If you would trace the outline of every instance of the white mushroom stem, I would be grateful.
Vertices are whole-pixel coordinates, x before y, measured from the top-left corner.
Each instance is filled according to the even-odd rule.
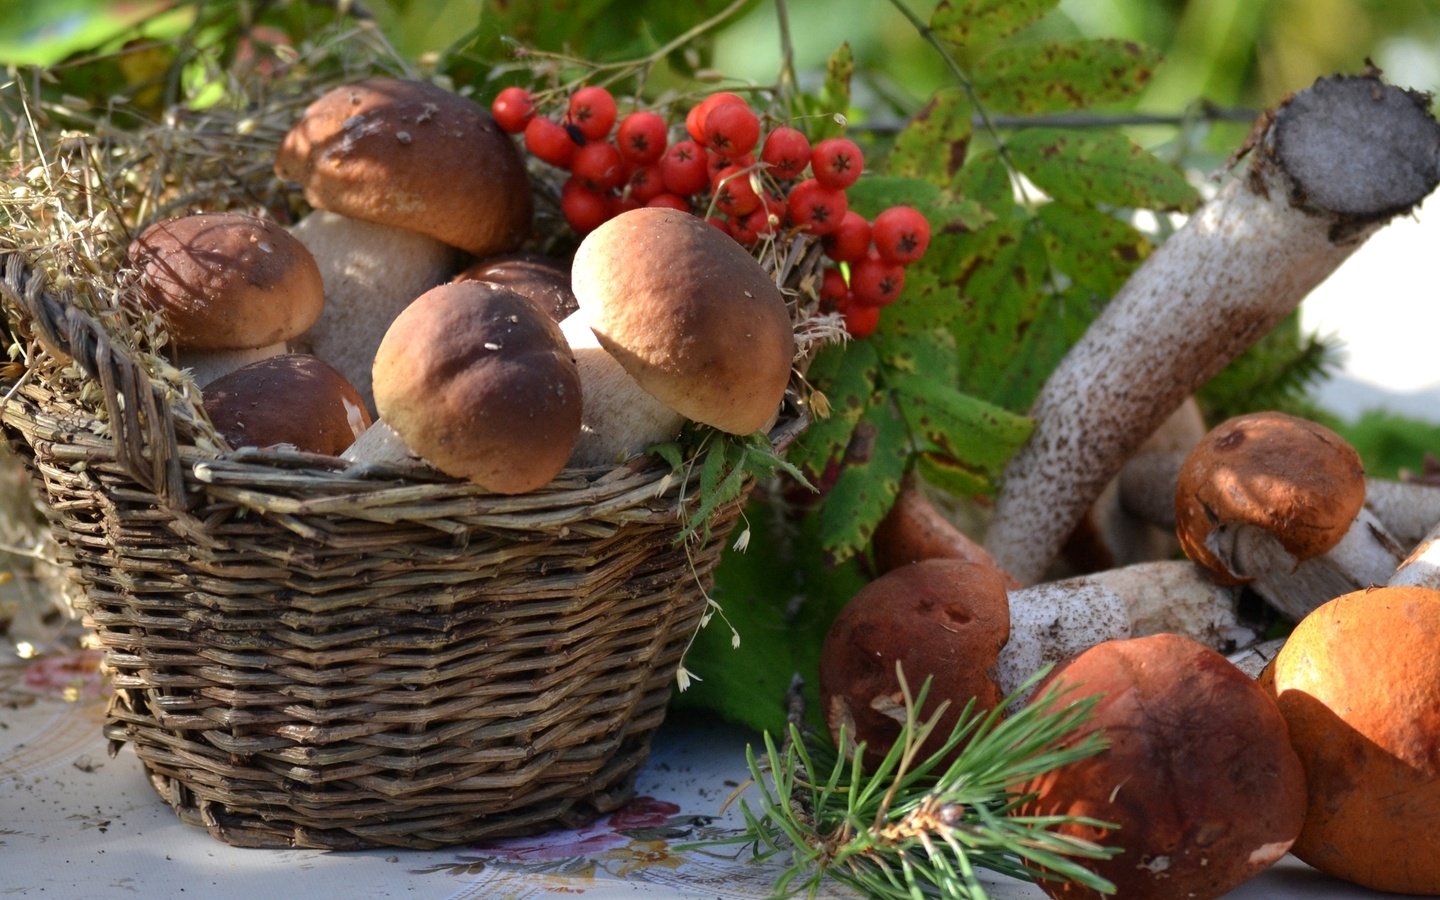
[[[645,391],[599,342],[591,327],[588,313],[583,307],[561,321],[560,326],[575,358],[582,390],[582,423],[580,436],[568,464],[576,467],[613,466],[653,445],[676,438],[686,419]]]
[[[360,465],[412,466],[424,464],[420,457],[409,448],[399,434],[382,419],[375,419],[341,455],[342,459]]]
[[[1283,104],[1257,128],[1249,167],[1230,181],[1140,267],[1049,377],[1031,411],[1036,425],[1029,440],[1006,468],[986,546],[1005,568],[1027,584],[1041,577],[1085,512],[1128,457],[1186,397],[1287,316],[1301,300],[1388,219],[1414,208],[1440,181],[1440,127],[1428,113],[1428,99],[1388,86],[1374,74],[1323,79]]]
[[[1413,546],[1426,537],[1440,520],[1440,485],[1391,479],[1367,478],[1365,503],[1402,546]]]
[[[1254,579],[1248,585],[1275,608],[1295,622],[1325,602],[1343,594],[1386,583],[1399,566],[1403,553],[1402,548],[1370,511],[1363,507],[1339,543],[1321,555],[1298,561],[1286,551],[1278,538],[1263,529],[1249,525],[1218,525],[1205,541],[1208,547],[1235,576]]]
[[[1011,635],[997,662],[996,677],[1000,689],[1007,696],[1043,665],[1058,662],[1103,641],[1161,633],[1179,633],[1216,649],[1247,642],[1252,636],[1237,623],[1237,590],[1210,582],[1195,565],[1182,559],[1135,564],[1090,575],[1064,579],[1009,591]]]
[[[1227,659],[1243,672],[1253,679],[1258,678],[1262,671],[1279,652],[1286,642],[1286,638],[1278,638],[1252,644],[1227,655]]]
[[[231,372],[248,364],[286,353],[288,349],[286,342],[280,342],[256,348],[205,351],[180,349],[176,354],[177,367],[190,370],[197,385],[202,387]]]
[[[1409,556],[1402,561],[1386,583],[1389,586],[1416,586],[1440,589],[1440,524],[1436,524],[1421,540],[1417,542]]]
[[[314,210],[291,228],[291,233],[309,249],[320,270],[325,292],[325,306],[319,319],[303,339],[309,351],[334,366],[356,387],[373,415],[375,411],[370,367],[378,346],[393,319],[418,296],[449,279],[460,268],[461,252],[431,237],[322,210]]]

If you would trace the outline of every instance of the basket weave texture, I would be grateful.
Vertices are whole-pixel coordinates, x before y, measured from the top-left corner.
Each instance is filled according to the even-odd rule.
[[[612,470],[567,470],[539,492],[503,497],[430,471],[347,468],[339,459],[273,448],[226,450],[137,328],[111,272],[93,272],[94,284],[75,287],[74,271],[52,272],[46,252],[0,240],[0,307],[21,360],[0,369],[0,425],[32,475],[80,607],[105,650],[113,691],[104,728],[113,753],[130,744],[160,795],[184,819],[232,846],[352,849],[381,846],[429,848],[580,825],[627,802],[665,710],[683,654],[708,610],[711,576],[745,496],[717,509],[702,540],[679,541],[685,509],[693,510],[702,478],[647,457]],[[781,450],[807,421],[791,397],[770,436]],[[817,245],[792,251],[784,282],[813,277]]]

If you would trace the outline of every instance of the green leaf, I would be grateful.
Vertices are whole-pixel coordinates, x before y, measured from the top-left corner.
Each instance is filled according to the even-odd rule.
[[[1042,226],[1041,235],[1052,266],[1066,275],[1073,284],[1102,298],[1111,298],[1153,249],[1151,242],[1137,229],[1102,211],[1057,201],[1045,204],[1038,209],[1037,218]]]
[[[933,218],[934,210],[941,209],[949,202],[946,193],[941,187],[915,177],[891,174],[887,175],[866,175],[846,190],[847,206],[871,219],[890,206],[907,205],[913,206],[925,213],[933,229],[942,227],[940,222]]]
[[[819,519],[820,548],[826,560],[832,563],[843,562],[862,552],[867,547],[876,527],[892,507],[909,459],[910,447],[905,421],[884,393],[874,396],[850,438],[838,476],[825,499]]]
[[[928,451],[968,469],[982,482],[992,482],[998,478],[1012,455],[1027,439],[1032,429],[1031,420],[959,391],[922,373],[886,377],[887,384],[896,392],[896,402],[916,437]]]
[[[843,134],[851,102],[851,90],[850,85],[855,66],[853,54],[849,43],[842,43],[827,60],[823,85],[818,97],[807,103],[802,95],[802,104],[811,114],[807,128],[810,139],[814,142]]]
[[[815,418],[790,449],[788,459],[812,481],[824,485],[826,474],[838,461],[848,445],[856,425],[869,405],[874,392],[879,363],[872,345],[864,341],[855,341],[843,346],[828,346],[819,352],[811,365],[807,376],[811,383],[823,391],[829,406],[829,416]]]
[[[973,107],[961,88],[947,87],[936,92],[922,109],[915,114],[897,136],[887,162],[889,173],[924,179],[932,184],[947,187],[951,185],[965,161],[973,133],[972,118]]]
[[[1147,83],[1161,57],[1156,51],[1137,43],[1115,39],[1029,42],[1000,46],[976,63],[973,71],[975,91],[981,103],[992,110],[1017,114],[1033,114],[1083,108],[1122,100],[1136,94]]]
[[[1101,309],[1105,298],[1098,298],[1091,292],[1074,284],[1062,291],[1041,297],[1039,310],[1027,326],[1005,365],[1000,368],[992,383],[996,399],[1009,409],[1028,410],[1044,382],[1069,349],[1080,337]]]
[[[943,0],[934,8],[928,25],[940,40],[959,47],[985,46],[1000,40],[1026,27],[1059,5],[1059,0],[951,0]]]
[[[1108,204],[1113,206],[1165,210],[1191,210],[1199,203],[1198,193],[1179,172],[1118,132],[1083,133],[1058,129],[1036,128],[1015,133],[1007,144],[1010,157],[1021,171],[1052,198],[1076,205]]]

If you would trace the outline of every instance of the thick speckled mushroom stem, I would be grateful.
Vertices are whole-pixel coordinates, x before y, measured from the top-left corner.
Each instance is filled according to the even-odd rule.
[[[1229,182],[1143,264],[1049,378],[1032,410],[1036,425],[1031,437],[1007,468],[985,545],[1006,569],[1026,583],[1038,581],[1092,503],[1134,450],[1186,397],[1287,316],[1306,295],[1388,219],[1411,210],[1440,182],[1440,126],[1428,112],[1429,98],[1387,85],[1374,72],[1359,76],[1325,78],[1290,99],[1257,125],[1247,169]]]

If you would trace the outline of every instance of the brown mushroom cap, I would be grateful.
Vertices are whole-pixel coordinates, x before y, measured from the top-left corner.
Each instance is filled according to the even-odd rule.
[[[1405,894],[1440,894],[1440,858],[1432,825],[1440,819],[1440,591],[1407,586],[1358,591],[1329,601],[1302,619],[1259,680],[1274,696],[1306,774],[1309,801],[1304,827],[1291,852],[1324,873],[1376,890]]]
[[[261,347],[297,338],[319,318],[325,298],[318,266],[305,246],[274,222],[238,213],[207,213],[179,217],[151,224],[134,239],[127,251],[128,263],[139,272],[142,298],[163,316],[177,345],[190,350],[231,350]]]
[[[581,391],[575,364],[558,326],[525,297],[482,281],[442,284],[420,296],[394,320],[379,347],[373,366],[374,393],[380,417],[401,436],[410,449],[444,472],[501,493],[520,493],[544,486],[564,467],[580,431]]]
[[[528,298],[557,323],[562,321],[577,309],[578,305],[570,285],[571,278],[568,264],[558,259],[532,253],[517,253],[492,257],[478,261],[454,277],[456,281],[483,281],[505,287]]]
[[[1223,656],[1186,637],[1163,634],[1100,643],[1058,668],[1034,696],[1059,690],[1062,703],[1100,694],[1092,713],[1071,740],[1101,728],[1109,747],[1098,754],[1052,770],[1020,788],[1037,796],[1018,810],[1021,815],[1085,816],[1120,826],[1114,831],[1087,825],[1065,825],[1058,831],[1124,851],[1108,860],[1081,860],[1083,865],[1116,884],[1118,898],[1216,898],[1281,859],[1300,832],[1305,806],[1304,773],[1288,738],[1284,719],[1269,696]],[[1037,882],[1051,897],[1102,897],[1074,883],[1044,880]]]
[[[1273,535],[1290,555],[1299,561],[1325,553],[1345,535],[1364,502],[1365,487],[1363,465],[1357,452],[1340,435],[1314,422],[1276,412],[1261,412],[1231,418],[1212,429],[1192,450],[1181,467],[1176,490],[1177,534],[1185,554],[1223,583],[1237,584],[1250,579],[1229,570],[1210,546],[1211,533],[1220,525],[1257,527]]]
[[[375,78],[331,90],[312,103],[284,139],[274,162],[277,176],[300,183],[311,205],[355,218],[422,233],[481,257],[515,249],[530,232],[533,204],[527,172],[513,141],[499,129],[481,105],[428,82]]]
[[[372,423],[358,391],[335,369],[319,358],[304,354],[284,354],[243,366],[207,384],[203,391],[205,409],[215,427],[232,447],[263,447],[288,443],[302,450],[335,456],[341,453]]]
[[[770,275],[737,242],[697,216],[668,208],[639,208],[615,216],[584,237],[572,264],[572,288],[600,343],[648,393],[687,418],[733,433],[748,434],[766,425],[777,412],[789,380],[795,347],[792,322],[783,296]]]
[[[1009,608],[1004,574],[995,567],[957,559],[932,559],[898,567],[866,585],[850,600],[831,625],[822,644],[819,679],[822,707],[832,734],[838,742],[842,723],[845,728],[848,753],[857,742],[866,742],[866,760],[877,765],[897,739],[903,719],[903,700],[895,664],[901,663],[909,690],[916,695],[927,676],[933,679],[921,716],[929,717],[943,700],[950,704],[925,749],[932,753],[951,733],[963,708],[973,698],[978,709],[987,712],[1003,701],[992,671],[1009,634]]]

